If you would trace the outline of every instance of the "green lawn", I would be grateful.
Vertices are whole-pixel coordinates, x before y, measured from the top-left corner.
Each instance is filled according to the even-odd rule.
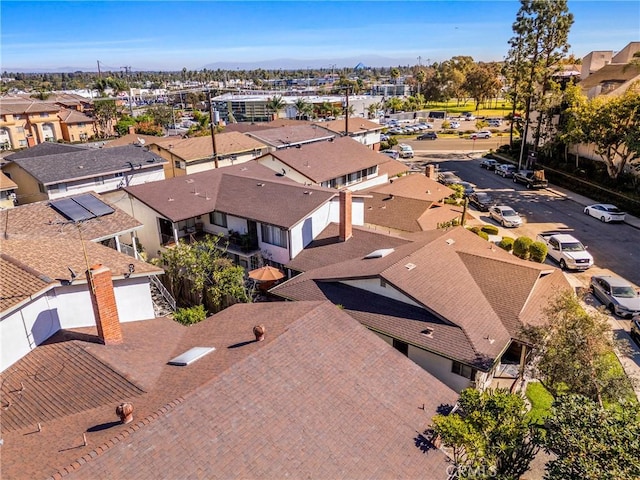
[[[545,418],[549,415],[552,403],[553,403],[553,397],[540,382],[529,382],[525,394],[532,407],[528,414],[529,419],[533,422],[540,424],[543,424]]]
[[[501,99],[496,102],[491,102],[491,104],[482,104],[478,110],[475,110],[475,102],[471,101],[467,101],[466,103],[460,102],[459,105],[457,100],[452,100],[448,102],[429,102],[425,108],[429,110],[445,110],[452,115],[467,113],[468,112],[473,114],[478,117],[504,117],[513,111],[510,101]]]

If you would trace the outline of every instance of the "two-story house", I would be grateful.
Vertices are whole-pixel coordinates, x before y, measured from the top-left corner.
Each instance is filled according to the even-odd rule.
[[[267,152],[268,147],[264,144],[239,132],[216,133],[213,137],[208,136],[189,138],[172,137],[156,138],[146,143],[150,150],[166,160],[165,169],[165,177],[169,178],[187,175],[217,168],[243,163],[254,159]]]
[[[386,248],[379,235],[377,242],[372,239],[373,233],[354,232],[353,238],[346,242],[318,241],[302,252],[291,263],[294,270],[310,269],[271,289],[271,293],[286,300],[330,300],[437,378],[457,391],[472,386],[482,389],[490,387],[512,387],[522,377],[529,349],[522,327],[528,325],[543,325],[545,321],[544,309],[555,292],[572,288],[560,270],[546,265],[521,260],[461,227],[421,232],[406,238],[412,242],[404,243],[391,236]],[[350,244],[364,240],[374,249],[363,255],[365,248]]]
[[[254,162],[249,163],[226,167],[126,188],[130,200],[121,203],[121,207],[144,225],[137,236],[150,256],[156,256],[182,239],[188,241],[205,233],[223,235],[229,243],[228,253],[236,263],[247,268],[256,268],[262,260],[277,266],[286,264],[299,253],[330,223],[363,225],[363,200],[347,191],[338,192],[332,189],[300,185],[288,179],[276,176],[273,171]]]
[[[341,135],[345,135],[363,144],[376,151],[380,150],[380,136],[384,127],[378,123],[359,117],[351,117],[347,119],[340,119],[317,123],[321,127]],[[348,133],[346,130],[348,127]]]
[[[391,159],[347,137],[332,137],[326,140],[307,143],[300,143],[293,147],[277,149],[268,153],[257,159],[257,162],[271,169],[278,174],[302,184],[319,186],[338,189],[347,187],[352,190],[359,190],[387,183],[390,178],[407,171],[407,167],[400,162]]]
[[[19,97],[5,97],[0,104],[0,144],[4,150],[10,150],[31,147],[38,144],[49,141],[55,142],[63,137],[58,114],[61,108],[53,103],[26,99]]]
[[[80,193],[93,191],[104,195],[108,199],[116,200],[123,195],[117,193],[119,189],[126,186],[165,179],[163,165],[167,162],[157,155],[140,146],[125,146],[108,149],[90,148],[54,144],[44,145],[12,154],[4,158],[9,162],[2,166],[2,170],[18,185],[16,192],[19,205],[49,199],[54,199]],[[55,150],[63,153],[49,153]]]

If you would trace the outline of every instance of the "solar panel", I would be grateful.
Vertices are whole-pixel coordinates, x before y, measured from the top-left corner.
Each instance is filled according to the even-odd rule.
[[[52,207],[64,216],[73,221],[76,222],[95,218],[95,215],[70,198],[66,198],[50,202]]]
[[[73,198],[74,201],[79,204],[90,212],[97,217],[103,216],[114,212],[114,209],[97,198],[90,194],[85,194]]]

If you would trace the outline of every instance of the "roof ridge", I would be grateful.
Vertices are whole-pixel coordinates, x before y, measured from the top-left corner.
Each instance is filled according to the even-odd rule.
[[[80,469],[82,465],[89,462],[108,451],[112,447],[121,441],[124,440],[138,430],[152,423],[172,410],[177,406],[184,402],[185,397],[179,397],[172,401],[135,423],[129,426],[111,439],[98,446],[94,449],[66,466],[61,468],[46,479],[49,480],[58,480]]]

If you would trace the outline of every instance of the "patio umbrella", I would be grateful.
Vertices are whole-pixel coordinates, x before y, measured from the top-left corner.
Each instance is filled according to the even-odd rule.
[[[261,282],[269,282],[276,281],[282,279],[285,275],[278,269],[269,265],[253,270],[248,273],[249,278]]]

